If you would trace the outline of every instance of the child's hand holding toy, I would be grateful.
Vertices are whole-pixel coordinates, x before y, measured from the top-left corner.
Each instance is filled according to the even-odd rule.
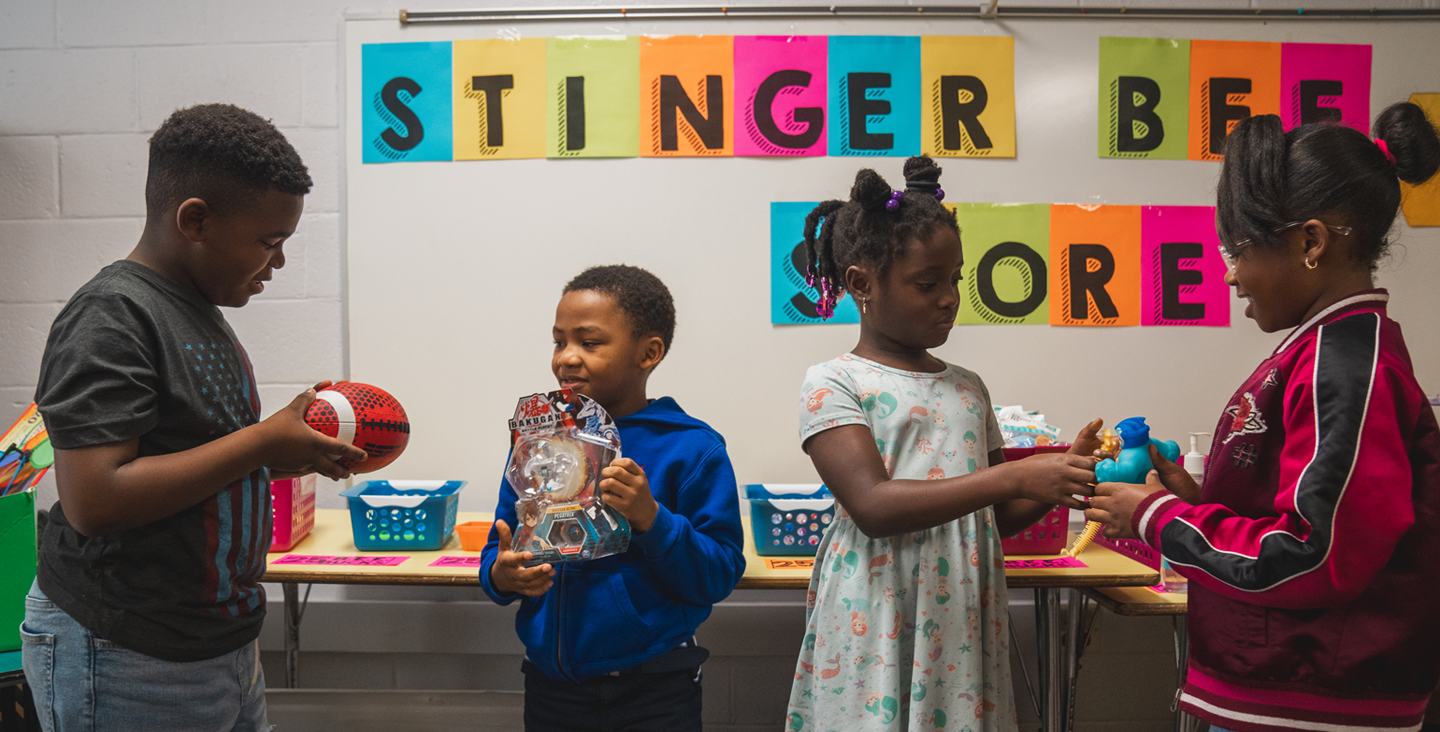
[[[1093,492],[1095,462],[1093,458],[1066,452],[1035,455],[1006,465],[1007,469],[1015,471],[1015,481],[1021,488],[1021,498],[1052,505],[1061,505],[1083,511],[1087,504],[1075,496],[1090,497]]]
[[[1133,512],[1137,505],[1156,490],[1169,490],[1187,502],[1192,504],[1200,502],[1200,487],[1185,469],[1170,459],[1152,443],[1148,449],[1155,468],[1147,473],[1145,485],[1104,481],[1098,484],[1086,515],[1087,520],[1105,524],[1104,535],[1109,538],[1136,538],[1131,531]]]
[[[632,460],[627,458],[618,458],[601,471],[601,481],[599,486],[604,504],[613,508],[626,518],[635,531],[642,532],[649,530],[653,524],[658,513],[658,506],[651,492],[644,470]]]
[[[507,594],[520,594],[536,598],[546,593],[554,583],[555,571],[551,564],[542,564],[535,567],[527,568],[523,565],[534,556],[529,552],[515,552],[510,549],[512,542],[512,532],[504,520],[496,520],[495,525],[499,543],[497,558],[491,569],[491,579],[494,589]]]
[[[1090,507],[1085,512],[1086,520],[1104,525],[1104,537],[1119,539],[1137,539],[1131,530],[1133,513],[1138,504],[1153,492],[1165,489],[1156,470],[1148,473],[1145,484],[1137,484],[1108,482],[1097,484],[1096,494],[1090,501]]]
[[[1082,428],[1068,452],[1069,454],[1102,459],[1113,456],[1107,451],[1111,449],[1105,435],[1114,435],[1112,430],[1101,431],[1105,421],[1101,418],[1097,418]],[[1118,448],[1114,448],[1117,453]]]

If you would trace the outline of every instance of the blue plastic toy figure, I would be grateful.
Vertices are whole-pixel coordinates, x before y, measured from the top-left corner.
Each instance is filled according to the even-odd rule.
[[[1113,460],[1102,460],[1095,467],[1097,482],[1116,482],[1138,484],[1145,483],[1148,472],[1155,468],[1148,449],[1151,444],[1155,445],[1161,455],[1172,462],[1180,460],[1180,448],[1175,441],[1158,441],[1150,438],[1150,429],[1143,417],[1131,417],[1118,423],[1114,429],[1123,442],[1123,448]]]

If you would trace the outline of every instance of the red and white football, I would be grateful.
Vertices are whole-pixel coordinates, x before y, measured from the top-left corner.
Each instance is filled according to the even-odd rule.
[[[348,459],[339,461],[341,465],[358,473],[374,472],[388,465],[402,453],[408,442],[410,427],[405,410],[389,393],[372,385],[341,381],[317,393],[317,398],[304,415],[306,423],[319,432],[365,450],[369,457],[358,464]]]

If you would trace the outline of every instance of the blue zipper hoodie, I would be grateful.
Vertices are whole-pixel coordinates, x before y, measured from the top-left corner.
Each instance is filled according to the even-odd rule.
[[[686,414],[672,398],[652,399],[644,409],[617,420],[624,455],[643,467],[659,509],[650,531],[634,535],[626,553],[585,562],[558,564],[554,585],[540,598],[499,593],[491,583],[490,570],[498,555],[498,532],[493,528],[482,554],[480,579],[483,589],[496,604],[506,605],[521,597],[515,628],[531,662],[551,678],[579,681],[639,664],[681,645],[710,616],[712,605],[731,594],[745,569],[736,480],[721,435],[701,421]],[[495,517],[514,529],[516,492],[503,478]]]

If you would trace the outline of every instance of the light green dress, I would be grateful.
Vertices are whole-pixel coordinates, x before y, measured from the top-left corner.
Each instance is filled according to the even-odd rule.
[[[1011,732],[1017,729],[1008,652],[1007,602],[1003,558],[990,507],[928,530],[875,540],[863,535],[840,505],[820,545],[808,592],[807,629],[794,677],[786,730],[937,730]],[[988,453],[1004,444],[986,387],[975,373],[953,365],[935,374],[902,371],[848,354],[808,369],[800,403],[800,436],[802,441],[826,429],[852,424],[868,425],[888,472],[897,479],[939,479],[963,475],[986,467]]]

